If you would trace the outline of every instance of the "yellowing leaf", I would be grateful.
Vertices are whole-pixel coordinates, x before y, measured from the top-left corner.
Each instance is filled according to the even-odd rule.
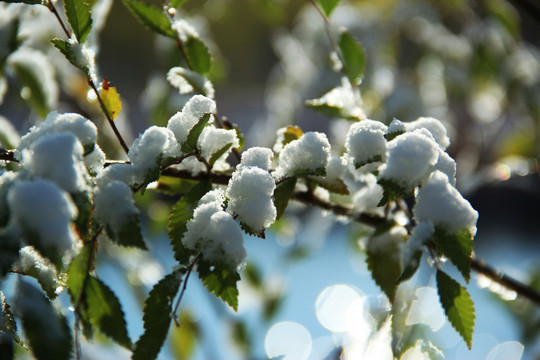
[[[105,107],[107,112],[113,120],[116,118],[122,109],[122,103],[120,99],[120,96],[117,91],[115,87],[109,87],[105,80],[103,85],[102,83],[102,88],[100,92],[100,96]]]

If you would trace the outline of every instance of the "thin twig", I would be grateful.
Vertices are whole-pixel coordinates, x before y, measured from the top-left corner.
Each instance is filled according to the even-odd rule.
[[[180,325],[179,320],[177,316],[177,314],[181,301],[187,288],[187,284],[190,276],[194,268],[201,256],[200,252],[187,267],[186,270],[187,270],[181,291],[174,307],[172,314],[171,314],[174,320],[176,326],[179,327]]]
[[[46,5],[49,10],[53,13],[60,25],[62,29],[68,38],[71,38],[71,34],[65,25],[59,14],[56,9],[53,3],[49,0]]]

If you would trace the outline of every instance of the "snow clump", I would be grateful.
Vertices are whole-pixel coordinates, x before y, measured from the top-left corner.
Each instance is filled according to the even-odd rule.
[[[232,148],[238,148],[239,142],[236,131],[234,130],[219,129],[213,126],[206,126],[203,130],[198,139],[198,145],[202,157],[209,163],[212,157],[226,146],[230,146],[218,159],[214,159],[215,167],[220,170],[225,170],[230,166],[226,163],[226,159],[232,150]]]
[[[354,123],[349,129],[345,145],[348,153],[354,160],[355,167],[360,167],[368,163],[379,161],[383,162],[386,161],[387,156],[386,151],[387,142],[384,136],[387,130],[386,126],[380,122],[371,120],[364,120]]]
[[[274,175],[278,179],[290,176],[315,175],[322,175],[326,173],[326,169],[330,156],[330,144],[325,134],[318,132],[308,132],[296,140],[292,141],[286,145],[280,153],[278,166]]]
[[[245,261],[246,253],[243,243],[243,235],[239,225],[233,218],[232,215],[223,210],[223,203],[224,199],[223,190],[219,189],[208,193],[199,201],[198,205],[193,214],[193,218],[187,223],[187,229],[181,242],[189,249],[200,252],[204,260],[212,264],[222,264],[236,270],[242,267]]]
[[[182,144],[186,142],[188,135],[191,130],[198,122],[200,118],[207,114],[213,114],[216,110],[216,105],[213,99],[200,95],[194,95],[183,107],[182,111],[178,112],[169,119],[167,126],[167,128],[173,132],[178,142]]]
[[[447,175],[437,170],[432,173],[428,179],[418,191],[416,198],[417,202],[413,210],[414,216],[418,223],[426,222],[434,225],[439,226],[453,234],[466,228],[473,237],[476,233],[476,223],[478,218],[478,214],[472,207],[468,201],[464,199],[457,189],[450,184]]]
[[[271,165],[271,160],[273,156],[273,153],[271,149],[262,147],[254,147],[249,149],[242,153],[241,162],[236,169],[239,170],[244,167],[254,166],[264,170],[268,171]]]
[[[416,120],[405,124],[406,130],[411,132],[417,129],[426,129],[430,132],[434,139],[444,151],[449,146],[450,142],[445,126],[438,120],[434,118],[430,117],[421,117]]]

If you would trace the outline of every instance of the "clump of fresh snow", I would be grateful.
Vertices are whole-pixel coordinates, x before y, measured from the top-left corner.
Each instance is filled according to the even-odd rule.
[[[83,159],[85,165],[90,175],[95,176],[101,172],[105,163],[106,158],[105,154],[100,147],[96,144],[91,152],[84,156]]]
[[[232,150],[232,148],[236,148],[239,146],[239,142],[236,131],[234,130],[219,129],[213,126],[206,126],[200,135],[198,141],[198,145],[201,155],[206,161],[210,161],[213,155],[227,145],[231,145],[226,152],[219,157],[216,162],[224,162]]]
[[[326,174],[326,169],[330,156],[330,144],[325,134],[317,132],[308,132],[296,140],[292,141],[286,145],[280,153],[279,157],[278,166],[275,173],[276,178],[283,178],[289,176],[293,176],[308,172],[317,172],[321,171]]]
[[[403,255],[403,263],[406,267],[414,258],[414,254],[418,251],[422,249],[433,234],[435,230],[433,223],[421,222],[415,226],[404,248]]]
[[[19,250],[19,260],[21,269],[24,273],[31,274],[35,274],[39,282],[44,289],[46,289],[48,294],[58,294],[62,289],[58,282],[58,278],[56,269],[52,263],[47,259],[43,257],[31,246],[25,246]]]
[[[97,78],[95,60],[95,52],[84,44],[79,44],[77,40],[73,34],[72,36],[68,41],[71,47],[71,52],[74,56],[75,63],[77,67],[87,70],[93,82],[97,83],[98,79]]]
[[[244,166],[234,172],[230,180],[226,191],[226,195],[229,200],[228,206],[228,210],[232,212],[237,213],[243,223],[247,225],[253,232],[259,233],[272,224],[276,220],[277,212],[271,197],[276,187],[274,179],[271,174],[267,171],[255,166]]]
[[[77,209],[70,198],[67,193],[63,192],[57,185],[47,180],[40,179],[32,181],[23,180],[12,184],[7,197],[8,205],[11,212],[11,219],[15,225],[28,232],[37,235],[37,240],[41,246],[46,248],[53,247],[62,252],[71,249],[76,237],[71,224],[71,220],[75,218],[77,214]]]
[[[125,226],[129,226],[129,223],[132,218],[138,216],[139,212],[134,202],[132,192],[129,186],[123,182],[115,180],[108,182],[101,181],[94,191],[94,210],[93,215],[97,222],[109,226],[110,230],[117,236]]]
[[[448,176],[449,182],[452,186],[456,186],[456,172],[457,168],[455,160],[447,154],[444,150],[440,149],[439,152],[439,157],[437,162],[435,165],[433,170],[440,170]]]
[[[379,161],[385,162],[387,157],[386,150],[387,142],[384,136],[387,130],[386,126],[380,122],[367,119],[362,121],[354,123],[349,129],[345,145],[348,153],[354,160],[355,167],[359,167],[368,163]]]
[[[104,186],[108,183],[115,181],[123,182],[127,185],[135,185],[135,178],[136,170],[133,165],[129,164],[124,164],[120,163],[118,164],[112,164],[103,169],[95,178],[96,186]]]
[[[405,124],[406,130],[410,132],[419,129],[427,129],[432,135],[435,140],[443,150],[449,146],[450,142],[445,126],[437,119],[430,117],[421,117],[416,120]]]
[[[204,260],[213,264],[222,264],[236,270],[242,267],[245,261],[246,256],[246,252],[243,245],[243,235],[239,225],[230,214],[223,210],[223,204],[224,198],[222,190],[218,190],[209,193],[202,198],[194,212],[193,217],[187,224],[187,229],[181,242],[189,249],[197,251],[201,253]]]
[[[476,223],[478,218],[478,214],[472,207],[468,201],[464,199],[460,193],[450,184],[447,176],[436,169],[418,191],[416,198],[417,202],[413,210],[414,216],[418,223],[426,222],[443,228],[451,233],[455,233],[463,229],[467,229],[473,237],[476,233]]]
[[[192,128],[197,124],[200,118],[207,114],[213,114],[216,110],[216,105],[213,99],[200,95],[195,95],[185,104],[182,110],[171,117],[168,122],[167,128],[173,132],[178,142],[182,145],[187,139],[187,137]]]
[[[188,94],[193,92],[197,92],[209,98],[215,98],[215,91],[211,82],[205,77],[194,71],[179,67],[172,67],[167,74],[167,79],[172,86],[178,89],[180,94],[183,95]]]
[[[271,149],[262,147],[252,147],[242,153],[241,162],[237,168],[237,170],[243,167],[253,166],[268,171],[271,165],[271,160],[273,156],[273,153]]]
[[[129,151],[128,156],[134,167],[139,184],[143,182],[145,177],[149,171],[153,171],[167,160],[180,156],[181,152],[180,147],[172,131],[164,127],[152,126],[144,131],[133,143]]]
[[[352,198],[354,210],[359,213],[372,213],[380,215],[384,215],[384,209],[378,206],[379,203],[383,196],[383,189],[377,182],[376,177],[372,174],[366,174],[364,177],[364,186],[354,193]]]
[[[393,134],[402,133],[406,132],[406,128],[405,124],[401,121],[397,119],[393,119],[393,120],[389,126],[388,127],[386,133],[389,134]]]
[[[80,115],[75,113],[71,113],[59,114],[55,112],[49,113],[44,121],[38,125],[30,128],[29,132],[23,136],[17,149],[19,156],[23,149],[29,148],[31,144],[40,138],[46,135],[60,133],[71,133],[76,136],[81,143],[85,152],[90,151],[96,142],[97,138],[97,128],[91,121]]]
[[[386,164],[382,165],[379,178],[389,180],[401,186],[407,191],[411,191],[425,180],[433,166],[436,164],[439,154],[439,146],[421,131],[417,130],[412,132],[407,132],[388,142],[387,146],[388,152],[388,159]]]
[[[70,193],[76,193],[84,190],[87,184],[88,176],[86,169],[83,162],[83,147],[77,138],[71,133],[59,133],[55,134],[49,134],[41,137],[34,142],[27,148],[22,151],[22,163],[26,169],[35,177],[41,177],[53,181],[64,190]]]
[[[206,173],[206,168],[205,164],[197,160],[195,156],[191,156],[186,158],[179,164],[173,165],[172,167],[180,171],[188,171],[192,176],[196,176],[202,173]],[[220,163],[214,165],[214,170],[220,170]]]
[[[362,100],[358,89],[352,87],[346,77],[343,77],[341,86],[334,88],[319,99],[311,100],[307,103],[313,106],[327,105],[331,107],[339,108],[342,115],[346,118],[362,119],[366,117],[362,107]]]

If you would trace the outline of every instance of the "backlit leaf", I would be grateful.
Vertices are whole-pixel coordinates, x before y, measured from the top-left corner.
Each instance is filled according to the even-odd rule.
[[[470,350],[472,345],[473,327],[474,329],[475,315],[474,304],[465,288],[442,271],[438,270],[437,273],[437,284],[440,301],[448,319],[467,344]]]
[[[338,44],[344,63],[344,71],[351,82],[357,85],[360,84],[365,70],[366,62],[365,54],[362,47],[352,35],[348,31],[343,31],[340,36]]]
[[[274,191],[274,204],[276,208],[277,212],[277,216],[276,220],[280,218],[283,214],[288,204],[289,200],[293,193],[296,185],[297,178],[293,177],[282,182],[277,185]]]
[[[217,160],[221,157],[231,148],[233,144],[232,143],[228,143],[230,144],[227,144],[214,153],[210,158],[208,162],[211,166],[213,166]]]
[[[64,11],[69,24],[79,43],[83,45],[92,27],[91,9],[97,0],[64,0]]]
[[[205,286],[209,291],[232,307],[236,312],[238,307],[238,294],[237,283],[240,279],[239,275],[236,271],[224,266],[217,265],[213,266],[201,260],[198,266],[198,273],[200,278]]]
[[[139,215],[138,213],[126,213],[121,226],[113,228],[110,224],[104,224],[107,234],[111,239],[111,240],[119,245],[124,246],[131,247],[135,247],[146,250],[146,246],[143,240],[140,222]]]
[[[179,289],[185,270],[181,269],[173,272],[162,279],[154,286],[145,302],[143,312],[144,332],[135,345],[132,360],[150,360],[156,358],[167,336],[169,329],[174,298]]]
[[[330,16],[333,11],[340,1],[341,0],[317,0],[318,3],[327,17]]]
[[[173,29],[169,20],[162,10],[154,6],[141,1],[131,0],[124,0],[124,3],[141,23],[156,33],[169,37],[173,39],[177,39],[177,35]]]
[[[198,139],[204,128],[211,118],[211,114],[208,113],[203,115],[193,127],[190,131],[187,137],[186,142],[182,144],[181,150],[185,153],[189,153],[195,150],[197,143]]]
[[[385,206],[388,202],[396,200],[396,199],[406,197],[410,195],[408,191],[398,184],[390,180],[384,179],[379,179],[377,183],[383,187],[383,196],[378,205],[379,206]]]
[[[208,49],[204,43],[199,39],[195,37],[191,36],[184,42],[184,47],[189,65],[192,70],[202,75],[206,74],[210,70],[211,64],[211,55]]]
[[[106,86],[102,86],[100,92],[100,96],[110,117],[114,120],[118,115],[122,109],[122,103],[120,99],[120,96],[117,91],[115,87]]]
[[[444,229],[436,227],[433,235],[433,239],[437,245],[437,248],[440,253],[444,255],[456,266],[463,276],[467,283],[470,281],[471,268],[470,266],[473,248],[472,236],[467,229],[463,229],[454,234],[450,233]]]
[[[70,63],[81,70],[90,78],[90,71],[86,64],[82,62],[75,52],[72,45],[69,42],[56,38],[51,40],[51,42],[66,58]]]

